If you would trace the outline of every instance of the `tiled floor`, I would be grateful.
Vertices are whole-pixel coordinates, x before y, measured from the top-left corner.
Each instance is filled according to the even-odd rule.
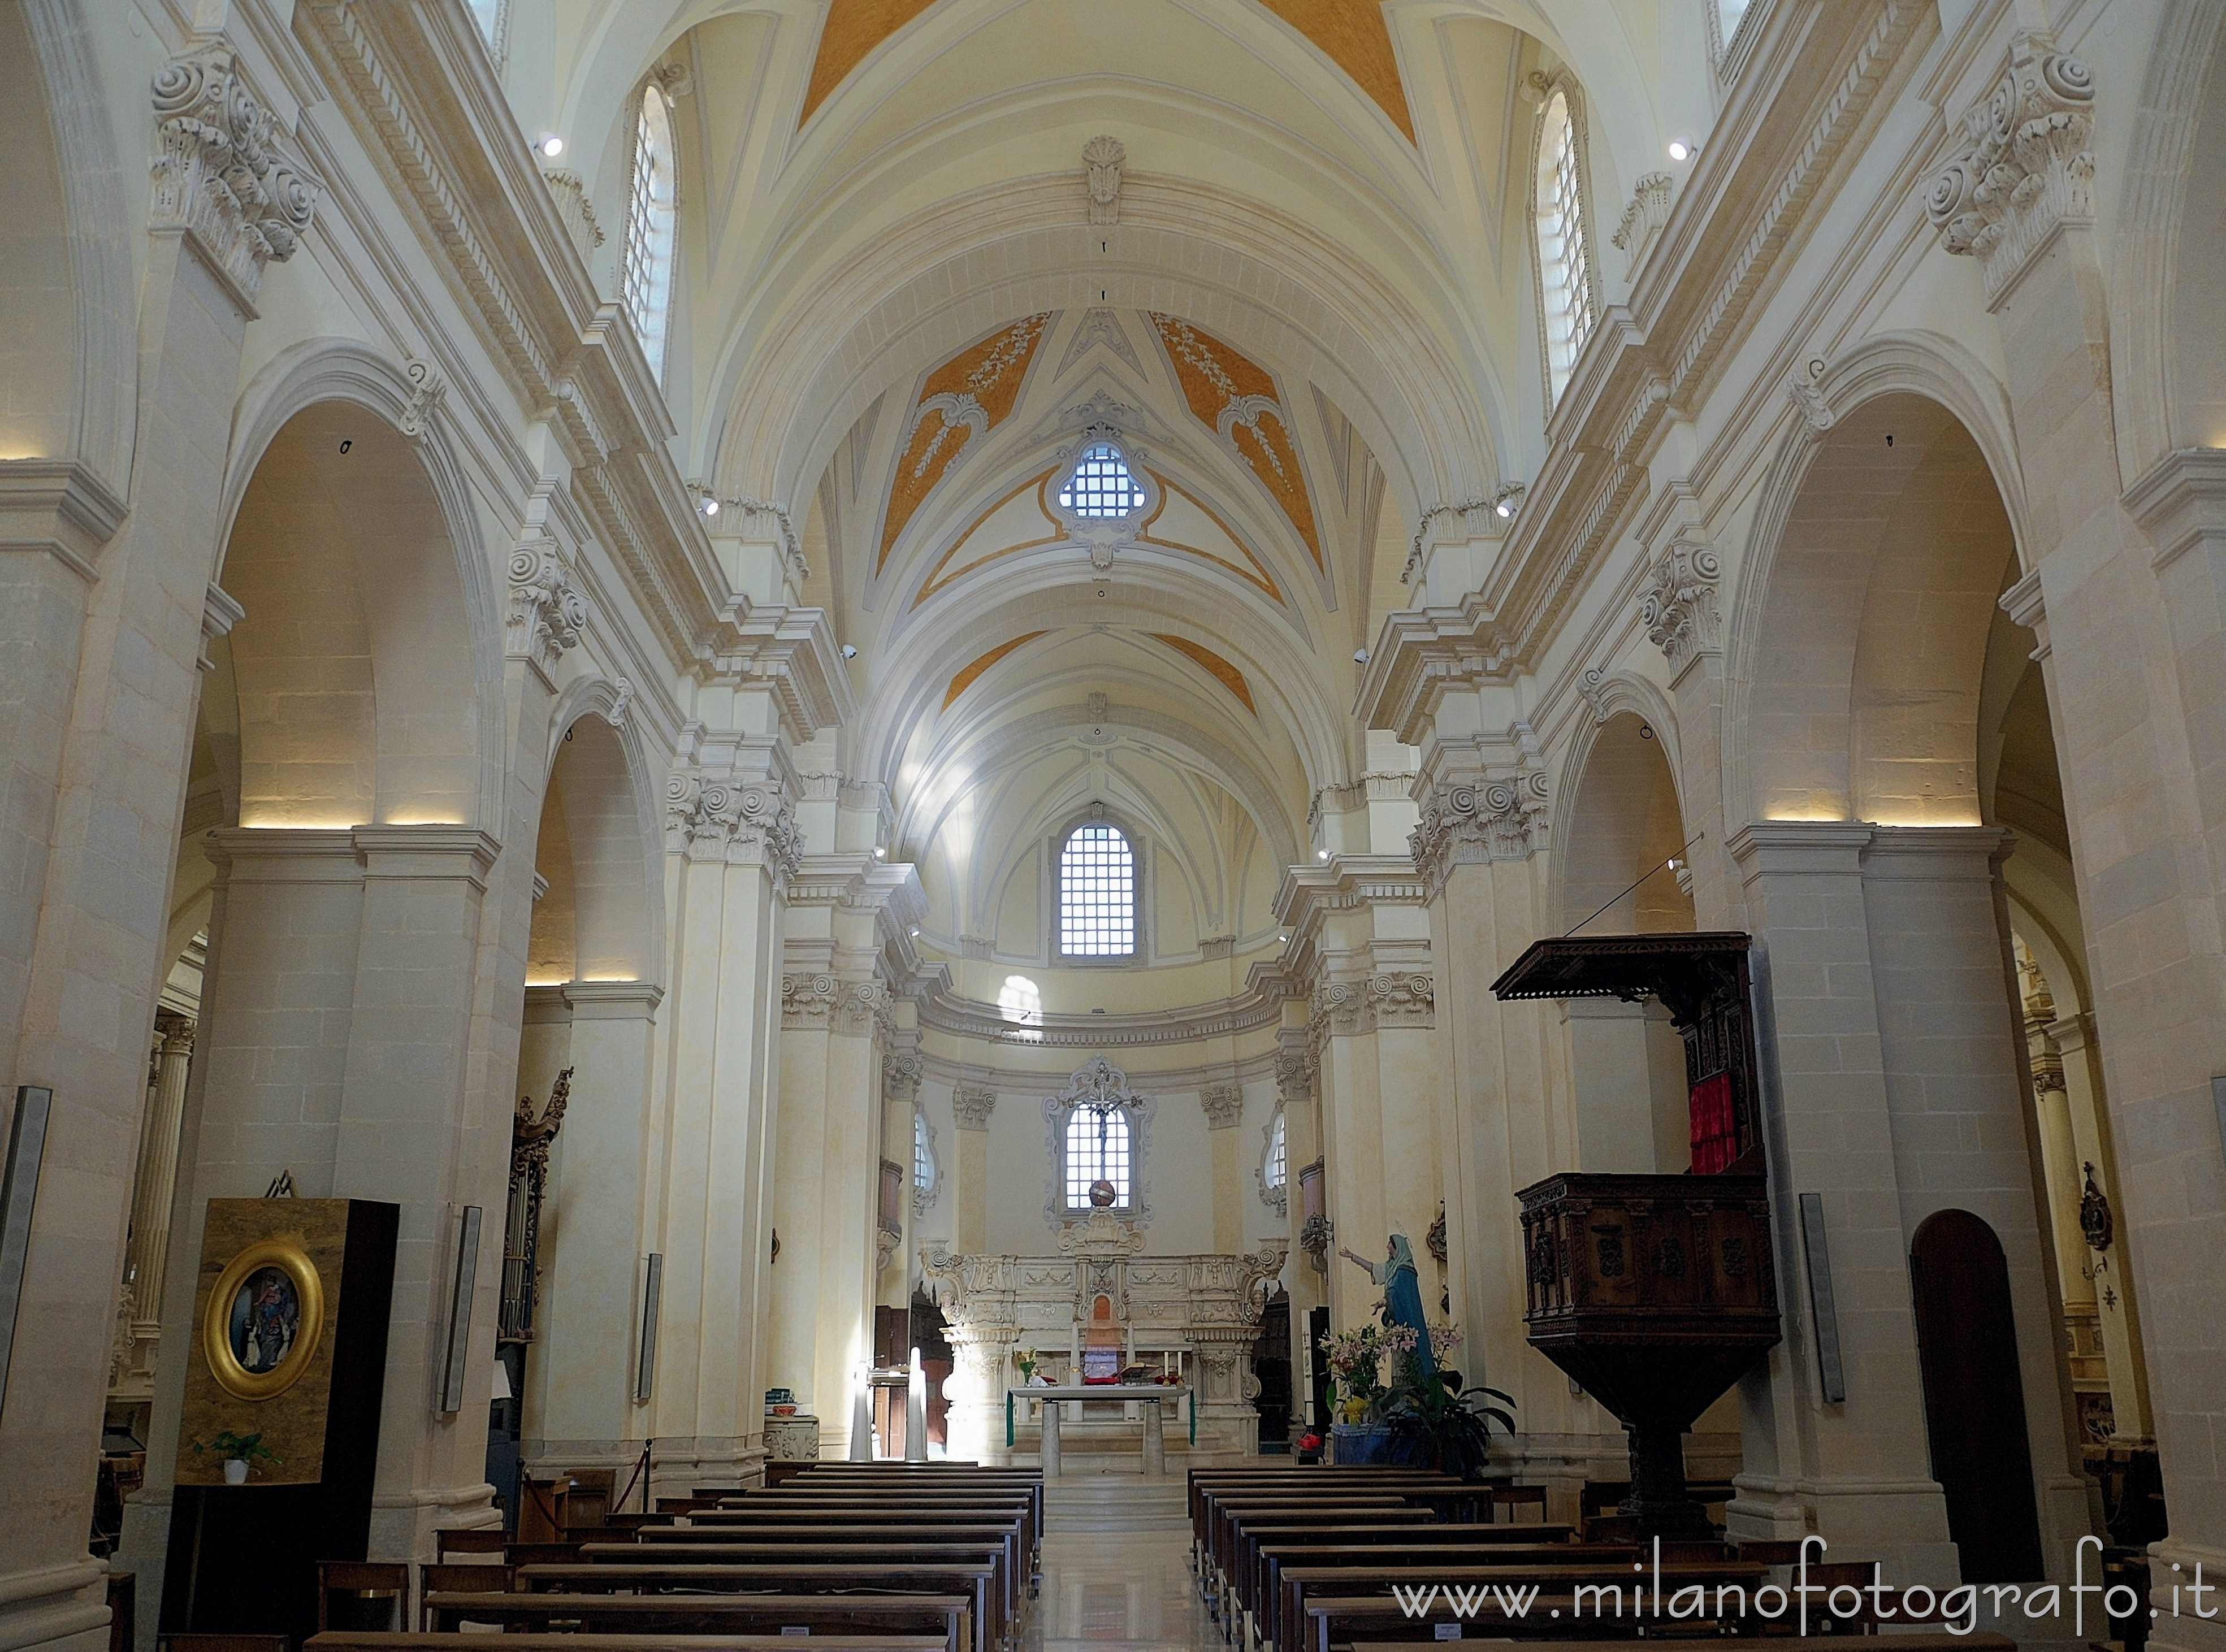
[[[1159,1649],[1220,1649],[1219,1636],[1207,1618],[1187,1562],[1188,1534],[1184,1481],[1177,1477],[1148,1483],[1133,1474],[1067,1477],[1046,1487],[1042,1588],[1024,1639],[1022,1652],[1152,1652]]]

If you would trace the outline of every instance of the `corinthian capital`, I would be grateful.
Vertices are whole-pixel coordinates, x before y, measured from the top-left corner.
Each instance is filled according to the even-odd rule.
[[[1925,213],[1951,254],[1979,257],[1989,304],[1999,299],[2061,224],[2092,219],[2095,158],[2090,149],[2095,91],[2092,72],[2084,61],[2057,50],[2052,35],[2035,30],[2013,35],[2006,67],[1992,92],[1962,117],[1962,140],[1956,155],[1936,175],[1926,191]]]
[[[324,185],[296,151],[268,109],[243,85],[232,49],[219,38],[202,42],[166,64],[153,78],[151,92],[158,134],[150,213],[152,228],[183,232],[193,238],[249,305],[253,304],[265,263],[289,259],[313,219]]]
[[[764,864],[784,881],[793,875],[801,855],[801,837],[794,823],[793,810],[777,780],[769,777],[745,781],[712,778],[690,767],[675,772],[667,779],[667,845],[687,854],[691,860],[726,860],[735,864]]]
[[[1218,1130],[1235,1127],[1241,1120],[1243,1109],[1243,1098],[1241,1087],[1235,1083],[1206,1084],[1200,1092],[1200,1102],[1210,1130]]]

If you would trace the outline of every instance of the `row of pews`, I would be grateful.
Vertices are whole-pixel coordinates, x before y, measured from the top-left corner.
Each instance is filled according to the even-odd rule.
[[[1550,1641],[1562,1652],[1647,1637],[1792,1634],[1794,1623],[1755,1611],[1756,1591],[1767,1582],[1784,1587],[1790,1544],[1748,1545],[1744,1550],[1705,1541],[1581,1541],[1570,1525],[1547,1522],[1493,1523],[1491,1488],[1420,1470],[1387,1466],[1294,1471],[1287,1467],[1192,1470],[1187,1482],[1192,1564],[1210,1619],[1237,1652],[1413,1652],[1460,1637]],[[1993,1632],[1953,1634],[1921,1630],[1896,1634],[1895,1652],[2013,1652],[2014,1642]],[[1868,1584],[1870,1568],[1845,1563],[1809,1568],[1812,1583]],[[1875,1633],[1878,1619],[1860,1615],[1823,1626],[1841,1636]],[[1682,1592],[1700,1609],[1671,1618],[1661,1610]]]
[[[503,1630],[508,1652],[784,1652],[800,1634],[833,1652],[1001,1652],[1021,1635],[1039,1582],[1044,1496],[1039,1471],[881,1462],[820,1464],[773,1487],[661,1501],[658,1517],[632,1516],[570,1541],[427,1568],[415,1630],[322,1631],[307,1642],[308,1652],[471,1652],[467,1631]]]

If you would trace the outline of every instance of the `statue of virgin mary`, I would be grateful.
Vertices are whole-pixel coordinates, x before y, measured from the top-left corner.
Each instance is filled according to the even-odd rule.
[[[1407,1236],[1394,1234],[1389,1236],[1386,1261],[1374,1265],[1348,1249],[1339,1253],[1368,1272],[1374,1282],[1384,1290],[1382,1315],[1384,1326],[1406,1325],[1416,1332],[1416,1344],[1413,1356],[1417,1380],[1426,1382],[1435,1369],[1428,1326],[1425,1319],[1415,1266]]]

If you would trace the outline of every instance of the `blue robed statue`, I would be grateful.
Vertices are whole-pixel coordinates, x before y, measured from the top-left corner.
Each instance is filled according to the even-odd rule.
[[[1380,1264],[1371,1263],[1347,1248],[1339,1253],[1363,1268],[1383,1290],[1382,1320],[1387,1328],[1396,1325],[1409,1326],[1416,1332],[1416,1344],[1413,1357],[1418,1382],[1427,1382],[1435,1369],[1428,1326],[1425,1319],[1415,1266],[1408,1237],[1396,1233],[1389,1236],[1386,1261]]]

